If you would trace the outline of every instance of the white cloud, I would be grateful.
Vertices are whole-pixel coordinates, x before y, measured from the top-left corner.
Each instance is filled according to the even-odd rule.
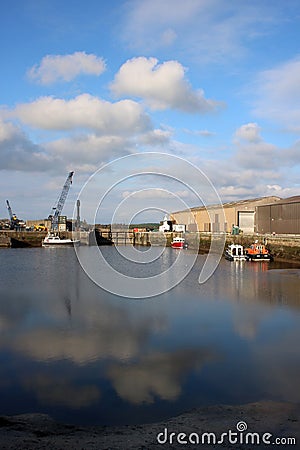
[[[182,131],[186,133],[187,134],[196,136],[209,137],[216,135],[216,133],[208,130],[192,130],[185,128]]]
[[[17,126],[9,122],[0,121],[0,170],[20,171],[27,172],[52,171],[55,167],[57,171],[62,172],[76,168],[76,172],[82,172],[86,173],[95,171],[104,163],[112,159],[127,155],[135,149],[135,141],[122,136],[112,135],[82,134],[78,134],[54,140],[38,145],[31,141],[29,137]]]
[[[185,68],[177,61],[169,61],[159,64],[156,58],[137,57],[130,60],[123,64],[120,69],[111,85],[111,90],[118,96],[129,95],[143,98],[152,109],[157,110],[162,110],[170,108],[193,113],[205,113],[213,111],[220,107],[221,103],[210,99],[206,99],[202,90],[193,90],[190,84],[185,77]]]
[[[137,145],[166,145],[170,138],[170,132],[162,129],[153,129],[150,118],[144,111],[141,105],[131,100],[124,100],[112,103],[87,94],[84,94],[70,100],[48,97],[42,97],[30,103],[19,104],[12,110],[2,110],[1,116],[11,120],[17,119],[27,126],[56,132],[52,135],[46,134],[50,139],[47,143],[45,137],[42,145],[35,145],[20,128],[11,122],[0,122],[0,147],[2,151],[0,158],[2,168],[13,170],[52,170],[56,163],[62,171],[75,166],[77,172],[92,172],[108,161],[137,151]]]
[[[103,59],[93,54],[87,54],[84,52],[74,52],[76,53],[65,55],[48,55],[43,58],[39,64],[32,67],[28,72],[28,77],[33,80],[39,82],[40,84],[47,85],[60,81],[70,81],[80,74],[94,75],[98,76],[105,71],[105,63]]]
[[[165,30],[162,34],[161,38],[161,42],[164,46],[168,46],[172,44],[177,38],[177,36],[174,30],[169,28],[170,29]]]
[[[66,100],[52,97],[42,97],[31,103],[17,105],[15,109],[6,114],[17,118],[27,125],[38,128],[49,130],[91,129],[106,134],[115,134],[119,135],[143,132],[150,128],[150,119],[139,104],[131,100],[124,100],[114,103],[109,102],[87,94],[82,94],[70,100]]]
[[[265,170],[276,167],[278,163],[278,159],[280,155],[279,149],[274,145],[264,141],[260,135],[260,127],[255,123],[249,123],[244,125],[243,125],[236,130],[234,137],[234,141],[236,145],[236,149],[235,158],[237,159],[237,163],[243,168],[255,170]]]
[[[112,158],[116,158],[127,155],[130,152],[133,145],[124,138],[117,136],[99,136],[95,134],[89,134],[63,138],[49,143],[44,146],[53,158],[59,158],[63,161],[67,162],[69,166],[76,167],[76,170],[82,172],[93,172],[99,168],[104,163],[108,161]]]
[[[285,165],[289,165],[290,163],[291,167],[292,167],[300,164],[300,140],[297,140],[292,146],[287,149],[285,153],[285,157],[284,161]]]
[[[7,170],[30,171],[45,171],[48,167],[53,168],[53,159],[42,150],[42,148],[32,142],[20,128],[9,122],[4,122],[0,120],[0,170]]]
[[[127,15],[124,16],[125,21],[122,32],[125,40],[131,48],[139,49],[144,48],[155,49],[162,46],[164,47],[172,44],[178,38],[175,29],[180,23],[188,21],[196,13],[199,8],[197,0],[186,0],[184,3],[180,0],[166,0],[162,2],[159,0],[146,0],[140,1],[134,0],[127,3]]]
[[[272,10],[262,2],[258,3],[216,0],[165,0],[129,0],[127,4],[127,9],[121,31],[124,40],[130,48],[148,54],[152,54],[162,48],[168,46],[168,52],[182,53],[186,57],[190,57],[202,64],[209,62],[220,62],[225,63],[246,54],[247,41],[256,39],[268,32],[271,27],[282,19],[280,11],[284,4],[272,5]]]
[[[140,199],[152,199],[156,197],[157,198],[166,198],[171,199],[175,197],[186,198],[190,196],[190,192],[188,190],[184,190],[171,192],[163,188],[150,188],[148,189],[142,189],[138,191],[125,191],[122,193],[122,197],[125,198],[132,196],[135,198]]]
[[[254,105],[254,113],[260,117],[276,120],[281,126],[285,126],[289,131],[300,132],[300,91],[299,87],[300,73],[300,56],[278,66],[272,69],[261,72],[258,76],[255,85],[257,98]]]
[[[124,156],[136,150],[136,145],[134,131],[128,136],[108,135],[110,134],[99,135],[92,133],[88,134],[84,133],[67,136],[38,145],[31,141],[21,128],[10,122],[5,122],[0,120],[0,170],[16,170],[25,172],[30,171],[34,172],[39,171],[52,171],[55,167],[60,173],[76,167],[76,172],[93,172],[99,168],[102,164],[107,162],[112,159]]]
[[[293,196],[299,195],[300,189],[299,191],[299,187],[284,187],[277,184],[273,185],[267,185],[267,195],[273,195],[278,196],[282,198],[285,198]]]
[[[144,145],[150,146],[165,145],[169,143],[171,135],[171,131],[159,129],[155,129],[140,135],[137,140],[139,144]]]
[[[299,194],[299,179],[297,171],[300,164],[300,141],[289,147],[280,147],[269,142],[264,139],[261,134],[262,131],[260,125],[253,123],[247,123],[239,127],[234,134],[230,153],[219,159],[205,159],[199,155],[193,162],[199,167],[212,182],[219,194],[223,202],[241,199],[275,195],[281,197],[286,197]]]
[[[235,131],[235,136],[239,141],[239,139],[254,143],[254,142],[258,142],[262,140],[261,136],[260,135],[260,127],[256,124],[258,123],[250,123],[243,125]]]
[[[278,166],[279,150],[275,145],[265,142],[262,142],[254,144],[250,143],[245,145],[239,145],[235,156],[240,167],[245,168],[245,169],[250,168],[253,170],[258,170],[258,171],[270,169],[276,169]]]

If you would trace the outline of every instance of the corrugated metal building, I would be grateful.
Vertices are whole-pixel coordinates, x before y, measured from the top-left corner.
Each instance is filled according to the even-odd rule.
[[[220,206],[196,207],[187,210],[175,212],[171,214],[171,219],[176,221],[176,223],[185,224],[188,231],[212,232],[231,232],[233,225],[238,226],[245,233],[251,233],[256,232],[256,208],[261,205],[269,205],[277,202],[281,200],[279,197],[273,196],[257,198],[222,204],[223,205],[223,211]]]
[[[257,232],[264,234],[266,233],[287,234],[300,234],[300,196],[295,196],[289,198],[280,200],[274,204],[265,205],[257,207],[256,219],[257,225]]]

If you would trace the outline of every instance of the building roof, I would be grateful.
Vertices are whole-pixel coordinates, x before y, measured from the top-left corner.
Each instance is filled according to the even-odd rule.
[[[281,199],[275,204],[283,204],[296,203],[300,203],[300,195],[296,196],[294,196],[283,199]],[[269,203],[271,204],[260,205],[263,206],[269,206],[273,204],[274,203]]]
[[[275,200],[276,204],[282,200],[280,197],[274,196],[265,196],[267,197],[262,197],[243,200],[234,201],[221,204],[223,208],[226,208],[244,206],[248,204],[250,204],[263,201],[270,201],[270,204],[274,203]],[[221,205],[217,205],[216,204],[212,205],[202,206],[193,207],[189,209],[178,211],[171,213],[174,214],[179,213],[187,211],[198,211],[208,209],[220,208]],[[299,198],[300,200],[300,195]],[[273,199],[273,203],[272,202]]]
[[[243,206],[249,204],[258,202],[271,200],[276,201],[276,202],[281,200],[281,198],[276,196],[265,196],[267,197],[262,197],[250,199],[235,201],[224,203],[222,206],[225,208],[230,207],[234,207]]]

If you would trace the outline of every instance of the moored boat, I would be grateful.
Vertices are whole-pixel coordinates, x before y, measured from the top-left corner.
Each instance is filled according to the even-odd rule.
[[[225,258],[230,261],[241,261],[246,260],[246,255],[245,255],[243,246],[239,244],[232,244],[230,245],[229,245],[225,252]]]
[[[80,244],[80,240],[76,240],[64,238],[60,238],[59,234],[53,233],[48,233],[47,235],[42,242],[42,246],[44,247],[57,246],[72,246],[76,245],[76,246]]]
[[[187,248],[188,246],[184,238],[180,237],[176,237],[172,240],[171,245],[171,247],[174,248],[178,249]]]
[[[254,243],[250,245],[250,247],[245,249],[245,252],[247,260],[252,261],[272,261],[273,257],[270,252],[266,247],[264,244],[261,244],[257,242]]]

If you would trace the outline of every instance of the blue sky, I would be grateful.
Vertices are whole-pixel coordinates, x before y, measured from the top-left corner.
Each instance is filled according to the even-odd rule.
[[[172,0],[116,0],[109,2],[102,0],[87,0],[83,3],[76,0],[2,0],[0,19],[1,65],[0,150],[1,190],[0,217],[7,217],[5,199],[9,199],[15,212],[24,219],[47,217],[59,194],[69,170],[75,170],[74,181],[64,211],[71,216],[78,193],[92,174],[101,167],[121,157],[150,151],[168,153],[188,161],[199,167],[210,180],[223,201],[271,195],[286,197],[299,194],[300,150],[300,6],[297,0],[278,1]],[[190,198],[189,206],[195,206],[195,198],[178,186],[169,187],[140,177],[112,193],[112,206],[136,190],[155,187],[168,189],[185,199]],[[157,206],[167,211],[174,208],[169,196],[164,193]],[[83,215],[90,221],[93,211],[83,204]],[[141,208],[146,206],[149,192],[145,192]],[[162,218],[150,211],[148,220]],[[103,211],[102,221],[107,222],[111,216]],[[180,179],[178,168],[174,171]]]

